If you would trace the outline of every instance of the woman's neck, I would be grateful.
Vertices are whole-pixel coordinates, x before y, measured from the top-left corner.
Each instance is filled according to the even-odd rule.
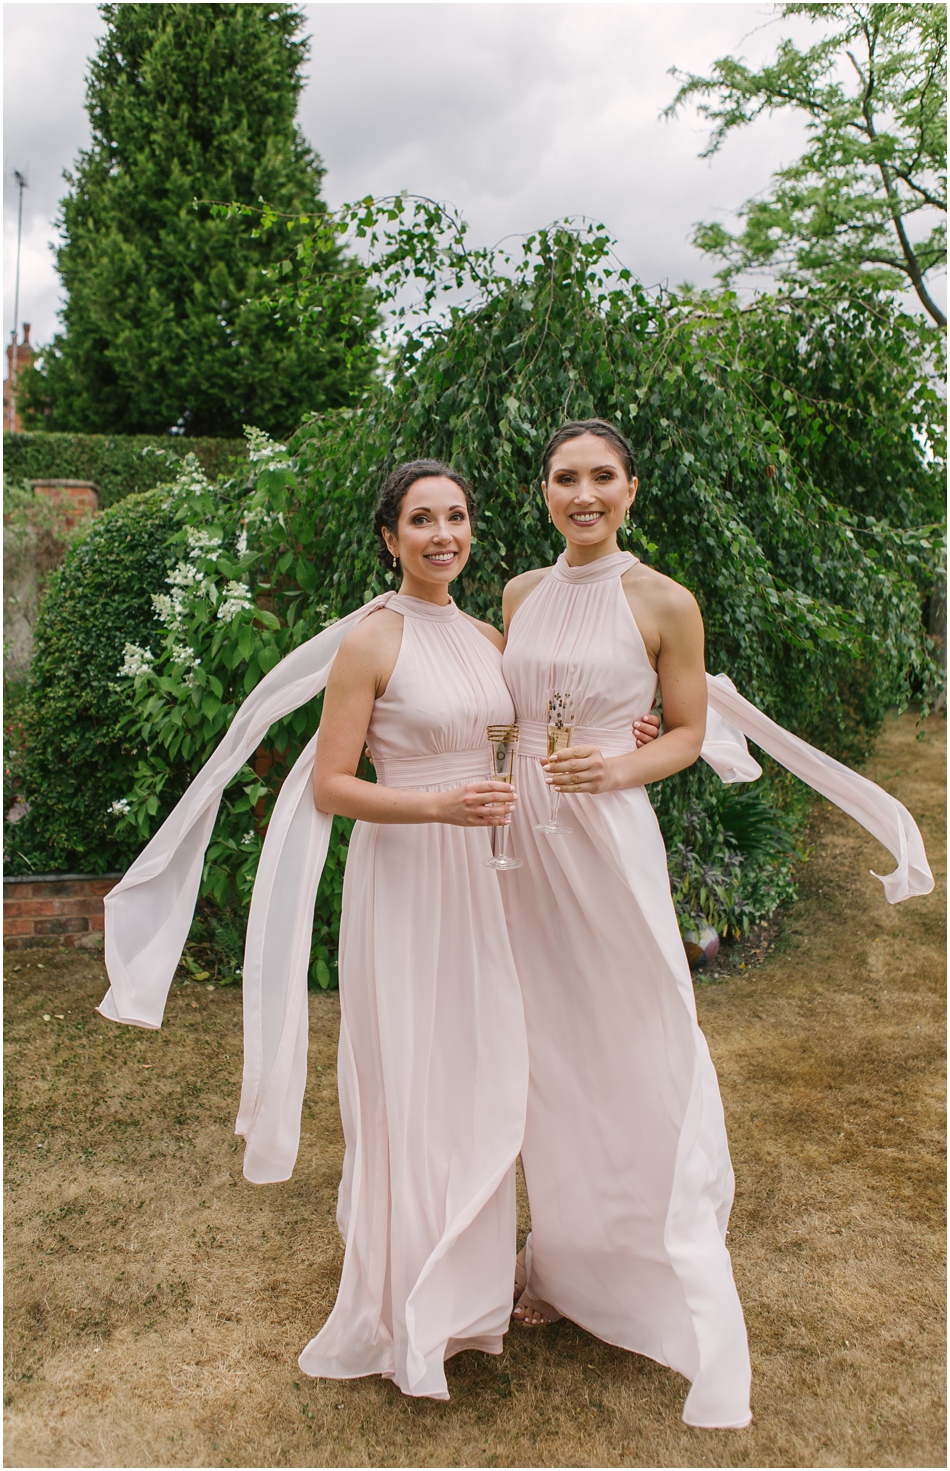
[[[573,567],[588,565],[602,558],[620,551],[615,533],[611,537],[600,543],[581,545],[567,541],[565,549],[565,556],[568,566]]]
[[[410,575],[404,575],[402,582],[398,590],[399,595],[410,597],[439,606],[448,606],[452,600],[449,593],[448,585],[443,583],[432,583],[415,578]]]

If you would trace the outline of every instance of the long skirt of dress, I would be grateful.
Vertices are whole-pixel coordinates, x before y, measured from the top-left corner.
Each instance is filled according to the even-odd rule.
[[[527,1055],[522,1002],[506,931],[499,876],[484,864],[491,852],[490,831],[432,824],[387,826],[356,823],[351,838],[344,885],[340,954],[342,1024],[339,1051],[339,1092],[347,1148],[337,1216],[346,1251],[337,1301],[326,1324],[300,1355],[300,1367],[311,1376],[344,1378],[381,1373],[407,1394],[447,1400],[444,1360],[465,1348],[500,1353],[511,1310],[516,1243],[514,1166],[523,1137],[527,1084]],[[406,613],[400,660],[369,730],[379,778],[390,785],[415,786],[423,769],[434,776],[457,763],[460,779],[483,776],[488,766],[486,721],[512,719],[498,652],[458,614],[441,620],[402,596],[390,605]]]
[[[571,689],[579,706],[573,744],[598,744],[608,756],[631,747],[630,721],[652,704],[655,680],[619,580],[632,559],[622,554],[580,569],[559,565],[518,611],[510,632],[504,667],[521,726],[520,799],[511,844],[526,866],[510,875],[504,893],[528,1028],[530,1081],[523,1161],[533,1223],[528,1256],[529,1290],[596,1336],[669,1365],[693,1382],[683,1414],[689,1425],[737,1428],[748,1423],[750,1370],[745,1328],[725,1240],[734,1183],[717,1080],[696,1015],[691,981],[670,892],[664,844],[645,789],[561,799],[561,815],[571,834],[551,837],[533,830],[548,818],[549,793],[536,757],[544,753],[545,692],[552,682]]]

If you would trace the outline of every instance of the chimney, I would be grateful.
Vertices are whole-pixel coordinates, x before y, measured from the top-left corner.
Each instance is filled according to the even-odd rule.
[[[3,428],[5,432],[23,432],[18,409],[15,403],[15,391],[11,402],[11,392],[21,372],[32,365],[33,353],[30,337],[31,324],[25,321],[22,325],[23,335],[22,342],[17,343],[15,331],[11,334],[11,340],[6,349],[8,372],[3,384]]]

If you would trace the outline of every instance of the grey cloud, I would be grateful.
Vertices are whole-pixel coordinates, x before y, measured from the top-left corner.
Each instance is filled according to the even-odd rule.
[[[463,211],[479,244],[530,231],[566,214],[601,218],[618,238],[619,255],[645,282],[711,281],[713,268],[687,241],[696,219],[727,215],[800,148],[801,128],[792,118],[776,117],[738,138],[712,164],[696,158],[706,133],[691,113],[666,124],[657,115],[673,94],[672,65],[698,70],[739,47],[752,60],[772,52],[776,37],[770,5],[716,4],[307,4],[312,53],[299,113],[301,126],[328,166],[324,189],[330,203],[402,190],[448,200]],[[59,287],[48,245],[66,170],[89,138],[84,107],[85,76],[101,22],[94,4],[30,4],[4,6],[6,97],[4,232],[6,263],[4,325],[8,335],[12,316],[15,195],[8,182],[9,169],[30,164],[30,189],[25,201],[20,317],[32,320],[37,340],[47,340],[54,330]]]

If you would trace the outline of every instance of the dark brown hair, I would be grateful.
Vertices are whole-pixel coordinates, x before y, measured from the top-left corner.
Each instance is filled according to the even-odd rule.
[[[542,465],[542,480],[547,481],[551,462],[556,452],[565,442],[586,434],[591,434],[607,442],[623,466],[629,481],[637,475],[632,450],[623,435],[608,422],[596,418],[580,421],[571,421],[564,424],[551,436],[543,452]]]
[[[441,477],[449,479],[457,485],[464,495],[470,522],[474,525],[476,507],[473,492],[464,477],[449,466],[440,461],[432,459],[419,459],[396,466],[387,478],[374,510],[373,527],[379,561],[389,570],[393,570],[393,557],[381,533],[384,527],[394,536],[404,499],[412,485],[421,479]]]

